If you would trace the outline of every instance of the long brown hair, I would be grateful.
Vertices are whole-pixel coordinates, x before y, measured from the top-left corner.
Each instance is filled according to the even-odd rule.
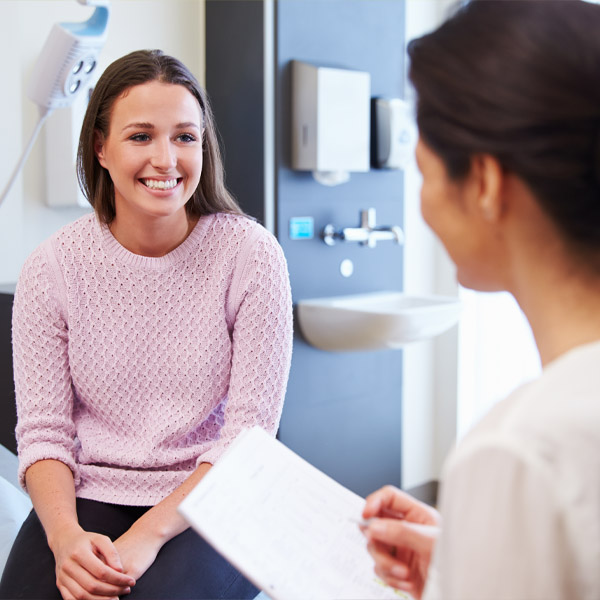
[[[516,174],[526,183],[572,247],[600,265],[600,6],[578,0],[475,0],[461,8],[436,31],[409,43],[410,77],[417,93],[417,121],[422,138],[442,159],[450,176],[457,179],[467,175],[474,153],[487,153],[496,157],[505,169]]]
[[[109,224],[115,219],[114,187],[108,171],[99,164],[94,149],[94,142],[97,132],[106,137],[109,132],[111,109],[116,99],[120,97],[131,87],[152,81],[184,86],[197,100],[201,109],[204,129],[203,140],[203,165],[199,185],[186,205],[187,216],[196,217],[220,212],[244,214],[224,185],[224,172],[213,115],[205,92],[191,73],[180,61],[157,50],[139,50],[117,59],[104,71],[93,91],[83,122],[77,154],[77,175],[82,191],[94,209],[100,221]]]

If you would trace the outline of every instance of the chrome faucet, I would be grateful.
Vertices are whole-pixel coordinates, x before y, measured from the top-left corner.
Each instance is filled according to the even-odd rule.
[[[377,241],[392,240],[401,245],[404,241],[404,234],[401,228],[395,225],[391,226],[376,226],[376,211],[374,207],[361,211],[361,225],[357,228],[345,228],[338,230],[331,224],[326,225],[323,231],[322,236],[324,241],[327,245],[332,246],[338,241],[358,242],[372,248],[376,246]]]

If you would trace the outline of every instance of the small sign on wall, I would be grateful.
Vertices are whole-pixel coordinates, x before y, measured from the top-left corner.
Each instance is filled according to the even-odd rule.
[[[314,221],[313,217],[291,217],[289,225],[289,235],[291,240],[301,240],[312,239],[314,236]]]

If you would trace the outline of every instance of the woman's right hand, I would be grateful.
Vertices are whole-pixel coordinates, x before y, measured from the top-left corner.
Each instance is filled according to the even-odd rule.
[[[375,571],[387,584],[410,593],[416,598],[421,598],[425,585],[434,544],[440,530],[441,518],[437,511],[400,490],[391,486],[385,486],[367,497],[362,517],[370,520],[369,525],[361,529],[368,540],[368,549],[375,561]]]
[[[131,576],[124,574],[119,555],[111,540],[107,536],[85,531],[77,525],[61,532],[59,537],[48,541],[56,559],[56,578],[57,586],[64,600],[106,600],[128,594],[135,581]]]

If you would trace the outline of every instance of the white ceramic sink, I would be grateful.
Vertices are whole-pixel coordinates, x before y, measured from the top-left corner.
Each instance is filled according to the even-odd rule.
[[[362,294],[300,300],[297,304],[297,315],[300,328],[305,339],[312,345],[325,351],[353,351],[402,348],[405,344],[433,337],[447,330],[458,321],[461,305],[457,298],[438,296],[410,296],[396,291],[382,291]]]

